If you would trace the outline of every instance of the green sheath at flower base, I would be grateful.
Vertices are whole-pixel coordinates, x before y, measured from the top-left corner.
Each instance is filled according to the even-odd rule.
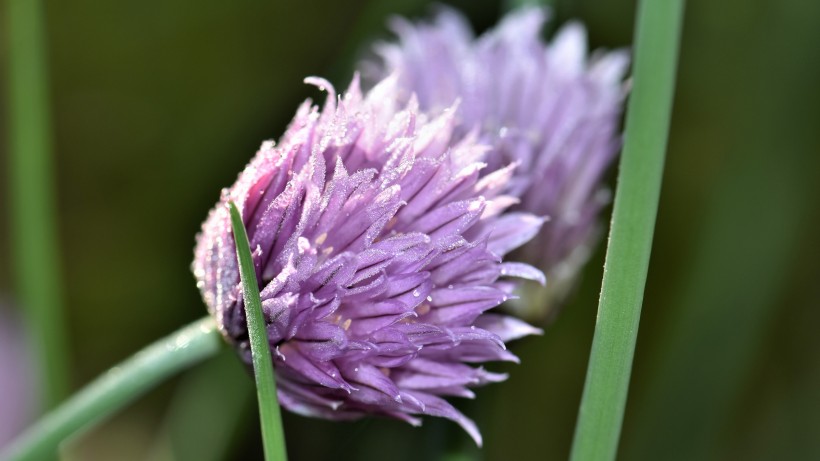
[[[245,305],[255,378],[257,387],[264,451],[266,460],[283,461],[287,459],[272,362],[260,296],[248,239],[242,219],[235,204],[231,201],[229,205],[234,236]]]
[[[636,30],[634,84],[627,112],[625,143],[622,155],[598,314],[586,380],[571,455],[571,461],[602,460],[615,460],[627,394],[658,204],[674,89],[678,46],[683,12],[683,0],[643,0],[639,6]]]

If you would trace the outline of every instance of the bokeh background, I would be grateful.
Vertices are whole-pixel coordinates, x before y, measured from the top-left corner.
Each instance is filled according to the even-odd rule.
[[[695,0],[687,3],[674,114],[661,202],[620,454],[622,460],[757,460],[820,459],[820,216],[820,26],[820,1]],[[59,231],[73,388],[78,387],[143,346],[206,313],[189,270],[195,233],[224,186],[230,185],[263,139],[277,138],[304,97],[324,97],[301,81],[307,75],[324,75],[341,88],[349,82],[352,68],[372,40],[390,37],[384,22],[391,13],[424,18],[431,10],[426,0],[375,1],[202,2],[105,2],[77,0],[70,2],[45,1]],[[479,390],[477,400],[460,406],[482,427],[486,447],[479,452],[453,423],[428,419],[420,430],[384,419],[335,424],[286,414],[285,426],[291,459],[566,459],[569,450],[595,319],[603,258],[600,248],[587,268],[576,295],[542,337],[525,339],[512,346],[524,364],[495,367],[512,373],[508,382]],[[65,452],[70,460],[262,459],[250,379],[228,351],[219,358],[166,383],[112,419],[75,440]],[[622,47],[631,43],[635,3],[629,0],[558,0],[553,25],[578,17],[588,26],[592,47]],[[0,297],[14,302],[16,281],[10,261],[8,188],[4,186],[0,232]],[[479,31],[490,27],[504,10],[502,2],[448,1],[466,13]],[[0,125],[1,181],[8,184],[6,117]],[[0,62],[6,68],[7,35],[0,36]]]

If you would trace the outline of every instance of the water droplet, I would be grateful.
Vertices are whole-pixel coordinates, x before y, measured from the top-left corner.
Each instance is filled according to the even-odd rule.
[[[447,286],[448,289],[452,289],[455,287],[451,284]]]
[[[414,289],[412,293],[414,297],[419,297],[421,293],[420,292],[418,289]]]
[[[427,296],[426,300],[429,302],[432,302],[433,300],[432,296]]]

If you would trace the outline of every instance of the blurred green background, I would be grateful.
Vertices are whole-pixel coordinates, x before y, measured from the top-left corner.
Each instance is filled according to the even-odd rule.
[[[820,256],[816,240],[820,233],[820,54],[820,2],[800,1],[697,0],[687,4],[671,138],[649,278],[620,453],[623,460],[820,459]],[[223,187],[231,184],[263,139],[277,138],[302,99],[323,96],[301,82],[306,75],[322,75],[344,88],[357,58],[373,39],[390,37],[384,24],[389,13],[423,18],[431,10],[428,1],[174,2],[103,2],[46,2],[58,214],[74,389],[150,342],[205,314],[189,268],[196,231]],[[595,318],[603,258],[602,248],[589,264],[577,294],[543,337],[526,339],[512,346],[524,364],[495,368],[512,372],[508,382],[479,390],[477,400],[460,406],[481,425],[486,447],[479,453],[453,423],[428,419],[420,430],[384,419],[335,424],[286,414],[285,427],[291,460],[330,459],[565,459],[569,451]],[[262,459],[248,376],[228,353],[167,383],[113,419],[77,439],[66,453],[74,460]],[[588,26],[592,47],[621,47],[631,42],[635,2],[623,0],[559,0],[556,5],[557,23],[578,17]],[[0,294],[13,300],[15,279],[9,262],[8,188],[3,188],[0,258]],[[503,3],[462,1],[454,2],[480,31],[494,24],[504,8]],[[7,184],[6,109],[0,127],[1,176]],[[7,35],[0,36],[0,61],[6,68]]]

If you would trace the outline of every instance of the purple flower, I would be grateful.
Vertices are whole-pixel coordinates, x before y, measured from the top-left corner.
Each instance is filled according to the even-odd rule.
[[[338,99],[329,83],[312,77],[308,81],[331,93],[323,109],[304,103],[278,145],[267,141],[212,211],[198,237],[193,268],[204,299],[226,338],[237,346],[246,363],[251,360],[238,270],[226,203],[234,200],[242,214],[252,248],[282,406],[301,414],[343,421],[373,414],[397,418],[418,426],[420,415],[442,416],[458,422],[480,445],[482,439],[474,423],[444,400],[444,396],[474,397],[470,387],[503,380],[506,376],[467,364],[518,360],[506,350],[504,342],[539,331],[523,322],[487,311],[507,300],[515,285],[507,276],[543,281],[543,273],[527,264],[500,261],[504,255],[530,240],[538,231],[543,220],[529,213],[506,211],[517,200],[503,193],[515,169],[511,166],[484,173],[487,148],[468,135],[454,141],[455,107],[430,118],[418,110],[415,100],[400,104],[394,99],[396,79],[387,79],[363,96],[356,78],[346,94]]]
[[[383,60],[379,63],[364,63],[369,74],[377,80],[394,73],[399,79],[399,101],[417,97],[420,109],[436,114],[460,100],[454,131],[456,139],[477,134],[480,141],[493,147],[487,158],[488,171],[513,162],[518,164],[506,192],[522,200],[516,208],[547,218],[541,233],[521,254],[530,262],[544,269],[547,275],[547,305],[560,302],[579,268],[587,260],[591,242],[597,240],[597,216],[610,197],[600,178],[613,160],[619,147],[618,125],[626,90],[622,80],[630,59],[625,51],[597,52],[588,60],[585,29],[579,23],[570,23],[558,31],[551,44],[545,45],[539,37],[546,14],[542,9],[530,8],[511,13],[494,29],[475,39],[465,19],[455,11],[444,9],[429,23],[413,24],[398,18],[391,24],[398,37],[398,43],[380,45],[377,49]],[[532,308],[539,308],[538,303],[530,303]]]

